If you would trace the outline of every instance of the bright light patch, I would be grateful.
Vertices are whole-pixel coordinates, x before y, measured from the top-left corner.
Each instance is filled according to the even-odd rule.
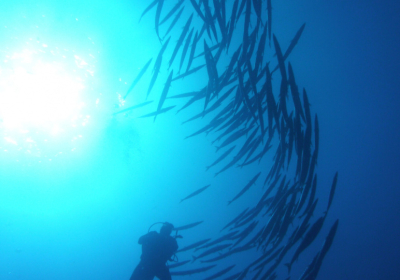
[[[19,161],[21,153],[25,156],[43,157],[48,158],[61,155],[66,151],[76,151],[76,140],[82,138],[83,130],[89,123],[90,113],[90,106],[95,106],[96,99],[92,96],[88,99],[89,94],[93,95],[92,88],[88,89],[95,72],[94,55],[78,55],[73,51],[56,47],[50,47],[46,44],[29,40],[26,45],[31,45],[31,49],[27,48],[18,52],[0,51],[6,54],[0,58],[0,149],[17,157],[15,160]]]
[[[9,128],[27,129],[29,127],[38,127],[50,131],[60,130],[60,123],[67,121],[72,121],[78,118],[80,110],[83,104],[80,98],[80,93],[84,88],[83,84],[67,74],[60,65],[40,62],[40,61],[30,63],[29,67],[18,66],[8,71],[3,71],[0,81],[0,118],[2,119],[4,127]],[[24,60],[30,61],[32,59],[23,55]]]

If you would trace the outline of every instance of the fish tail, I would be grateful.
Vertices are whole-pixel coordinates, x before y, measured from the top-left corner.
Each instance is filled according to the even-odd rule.
[[[286,263],[284,264],[288,269],[289,274],[291,270],[291,263]]]

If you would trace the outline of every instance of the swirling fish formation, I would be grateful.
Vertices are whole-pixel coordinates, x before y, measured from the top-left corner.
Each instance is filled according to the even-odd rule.
[[[278,278],[277,269],[281,264],[287,266],[289,274],[292,266],[304,250],[311,245],[320,232],[332,203],[337,182],[338,173],[334,177],[326,211],[312,223],[312,219],[318,201],[316,197],[317,181],[316,169],[319,147],[319,127],[317,114],[313,119],[306,90],[302,89],[302,98],[294,76],[294,72],[288,58],[301,36],[306,24],[300,27],[287,49],[283,52],[276,36],[272,31],[272,9],[271,0],[236,0],[232,1],[218,0],[179,0],[162,18],[164,0],[154,0],[142,13],[141,18],[155,8],[155,32],[162,45],[155,61],[152,77],[146,96],[148,97],[157,79],[171,36],[166,38],[180,20],[184,9],[191,9],[192,13],[185,21],[168,63],[169,74],[157,106],[157,110],[141,117],[156,117],[171,110],[176,106],[163,107],[166,98],[188,98],[187,102],[178,112],[197,102],[202,102],[203,110],[185,122],[201,118],[212,112],[214,117],[203,127],[186,138],[204,133],[217,135],[215,142],[219,142],[217,150],[226,150],[206,169],[213,168],[229,158],[228,163],[217,170],[216,175],[229,169],[259,163],[268,152],[275,150],[272,167],[255,174],[243,188],[228,204],[237,200],[261,178],[266,189],[258,202],[247,208],[220,230],[228,232],[214,239],[208,238],[182,248],[177,252],[194,251],[193,262],[200,260],[208,265],[195,266],[188,260],[170,264],[171,274],[176,276],[196,274],[198,280],[208,270],[206,279],[220,279],[230,273],[225,279],[274,279]],[[167,97],[171,84],[184,77],[194,75],[203,68],[208,72],[201,90]],[[316,279],[323,261],[333,241],[338,225],[338,219],[332,226],[321,249],[298,279]],[[229,256],[253,250],[251,256],[259,256],[248,260],[245,267],[235,271],[234,263],[209,275],[223,258],[228,263]],[[151,58],[144,66],[133,82],[125,96],[129,95],[151,64]],[[273,74],[280,70],[280,91],[277,97],[273,92]],[[195,197],[211,186],[207,185],[183,198],[181,202]],[[152,103],[148,101],[114,113],[119,114]],[[196,226],[202,222],[197,222],[176,228],[179,232]],[[165,34],[161,34],[159,26],[169,21],[169,26]],[[271,50],[271,61],[267,62],[266,48]],[[231,58],[224,64],[220,56],[225,54]],[[180,64],[174,63],[181,48]],[[202,63],[192,68],[195,58]],[[200,20],[201,25],[194,25],[193,20]],[[187,65],[183,73],[179,74],[182,70],[185,60]],[[186,265],[186,270],[175,269]],[[279,143],[273,147],[274,139]],[[243,21],[243,28],[237,25]],[[238,41],[238,33],[243,35]],[[276,64],[272,71],[270,66]]]

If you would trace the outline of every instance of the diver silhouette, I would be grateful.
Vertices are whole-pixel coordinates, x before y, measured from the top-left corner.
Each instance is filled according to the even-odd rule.
[[[165,222],[161,228],[159,234],[155,231],[150,231],[146,234],[140,237],[138,243],[142,245],[142,251],[141,260],[133,272],[130,280],[151,280],[155,277],[161,280],[171,280],[169,269],[166,265],[166,262],[171,259],[179,247],[176,240],[174,237],[170,236],[174,227],[172,224]]]

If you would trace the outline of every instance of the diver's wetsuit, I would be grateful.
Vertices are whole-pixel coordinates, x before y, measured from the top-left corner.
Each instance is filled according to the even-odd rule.
[[[141,261],[135,269],[130,279],[131,280],[152,280],[155,276],[161,280],[170,280],[171,276],[168,268],[165,263],[171,258],[178,248],[176,240],[172,237],[168,235],[160,234],[154,231],[152,231],[147,234],[139,238],[138,243],[142,245],[142,250]]]

